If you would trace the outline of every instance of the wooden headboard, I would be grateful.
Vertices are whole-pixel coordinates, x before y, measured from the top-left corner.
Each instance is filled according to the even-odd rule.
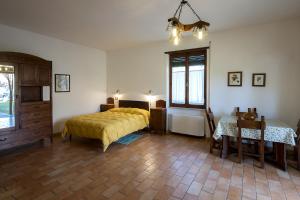
[[[143,109],[149,111],[149,102],[143,101],[126,100],[125,100],[119,100],[119,107],[132,108],[138,108]]]

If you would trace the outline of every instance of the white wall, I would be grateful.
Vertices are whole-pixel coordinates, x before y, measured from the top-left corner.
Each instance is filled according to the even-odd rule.
[[[53,92],[53,109],[54,131],[55,132],[61,131],[65,120],[70,117],[75,115],[94,112],[98,111],[100,103],[104,103],[106,98],[106,73],[106,53],[103,51],[78,45],[52,38],[22,30],[0,25],[0,51],[9,51],[26,53],[38,56],[45,59],[53,61],[53,81],[55,73],[65,73],[71,75],[71,93],[57,93]]]
[[[167,98],[168,89],[167,86],[168,78],[167,74],[168,64],[168,56],[163,53],[167,51],[200,47],[207,46],[211,40],[210,57],[210,75],[209,80],[210,90],[210,105],[217,116],[231,113],[234,109],[234,107],[239,106],[244,110],[250,107],[257,107],[259,114],[265,115],[268,118],[274,118],[282,120],[295,127],[297,121],[300,117],[300,55],[300,19],[284,21],[274,23],[212,33],[210,33],[206,41],[198,42],[193,38],[189,37],[183,39],[182,44],[175,48],[167,42],[164,41],[127,49],[114,50],[107,53],[108,59],[108,95],[113,95],[116,89],[120,89],[124,99],[136,99],[145,100],[145,93],[150,89],[161,98]],[[227,71],[243,71],[243,87],[238,88],[232,87],[227,87]],[[267,73],[267,86],[263,88],[255,88],[251,86],[252,73],[258,73],[263,72]],[[197,115],[202,112],[195,110],[174,109],[178,112],[185,112]],[[174,112],[173,108],[170,112]]]

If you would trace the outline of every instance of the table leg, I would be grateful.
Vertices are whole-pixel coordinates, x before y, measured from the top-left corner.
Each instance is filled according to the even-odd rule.
[[[224,136],[222,136],[223,140],[223,145],[222,154],[222,158],[227,158],[229,151],[229,136],[222,135]]]
[[[273,143],[275,152],[274,151],[275,155],[275,161],[278,167],[283,170],[286,171],[287,169],[286,151],[286,145],[283,143]]]

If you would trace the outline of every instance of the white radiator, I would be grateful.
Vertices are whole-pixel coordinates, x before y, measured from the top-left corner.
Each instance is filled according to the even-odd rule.
[[[193,116],[185,115],[173,114],[169,114],[169,128],[171,132],[184,134],[198,136],[204,136],[205,134],[205,120],[204,116]]]

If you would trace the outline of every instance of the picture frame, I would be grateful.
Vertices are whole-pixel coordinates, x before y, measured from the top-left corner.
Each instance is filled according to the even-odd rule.
[[[266,73],[253,73],[252,78],[252,86],[255,87],[265,87],[266,85]]]
[[[55,74],[55,92],[70,92],[70,75],[68,74]]]
[[[235,72],[228,72],[228,86],[231,87],[241,87],[243,83],[243,72],[239,71]]]

